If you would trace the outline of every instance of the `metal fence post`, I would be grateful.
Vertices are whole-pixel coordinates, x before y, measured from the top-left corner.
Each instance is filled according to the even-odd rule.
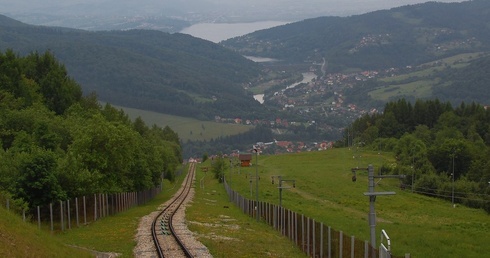
[[[52,204],[51,202],[49,206],[50,208],[50,214],[51,228],[51,232],[53,232],[53,213]]]
[[[78,211],[79,213],[78,208],[78,198],[75,198],[75,203],[76,219],[77,227],[79,227],[79,216]]]
[[[97,219],[97,197],[95,193],[94,196],[94,217],[93,221],[96,221]]]
[[[354,252],[355,254],[355,237],[353,236],[351,236],[351,258],[354,258],[355,257]]]
[[[67,200],[67,213],[68,225],[68,229],[71,229],[71,219],[70,212],[71,214],[70,209],[70,202],[71,201]]]
[[[320,227],[320,244],[321,242],[320,247],[320,258],[323,258],[324,246],[324,236],[323,232],[324,227],[323,222],[321,222]]]
[[[37,206],[37,213],[38,217],[37,215],[38,219],[38,228],[41,229],[41,221],[40,210],[40,206]]]
[[[83,202],[84,218],[84,225],[88,224],[87,223],[86,208],[86,198],[87,197],[83,196]]]
[[[331,235],[331,228],[332,227],[328,226],[328,258],[331,258],[331,250],[332,252],[331,245],[332,240]]]
[[[64,214],[63,209],[63,201],[60,200],[60,218],[61,226],[60,224],[61,230],[62,231],[64,231],[64,217],[63,214],[64,216],[63,212]]]
[[[339,258],[342,258],[343,256],[343,233],[344,232],[340,231],[339,238]]]

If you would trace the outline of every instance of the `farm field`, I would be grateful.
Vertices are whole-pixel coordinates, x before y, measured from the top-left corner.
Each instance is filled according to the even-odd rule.
[[[391,99],[395,99],[401,96],[411,96],[415,98],[429,98],[432,94],[432,86],[438,83],[440,79],[435,77],[435,74],[442,71],[448,67],[457,68],[461,68],[469,65],[469,62],[481,56],[484,53],[468,53],[466,54],[460,54],[450,57],[442,59],[438,61],[421,65],[419,66],[423,69],[412,72],[391,77],[381,78],[380,81],[389,84],[385,86],[377,88],[369,92],[369,94],[374,100],[388,101]]]
[[[281,175],[285,179],[296,180],[295,188],[283,189],[282,206],[307,216],[361,240],[369,240],[369,227],[368,223],[369,199],[362,194],[367,191],[367,172],[358,171],[356,183],[351,180],[353,167],[366,167],[372,163],[376,169],[383,163],[394,163],[391,154],[368,151],[355,152],[346,148],[319,152],[288,154],[269,156],[258,156],[259,190],[259,200],[279,204],[279,193],[276,184],[272,184],[271,176]],[[490,247],[487,242],[490,236],[490,216],[481,210],[467,208],[459,205],[453,208],[451,202],[411,193],[410,189],[399,189],[399,179],[383,179],[377,182],[375,191],[395,191],[397,195],[385,196],[378,196],[376,200],[377,226],[377,243],[380,239],[380,232],[383,228],[390,235],[393,254],[401,256],[408,252],[414,257],[480,257],[485,253],[490,253]],[[244,168],[236,168],[225,173],[233,188],[242,195],[254,199],[255,185],[251,190],[248,175],[255,175],[255,166]],[[254,155],[252,162],[256,163]],[[205,163],[200,166],[210,166]],[[207,175],[209,181],[211,176]]]
[[[209,140],[224,136],[234,135],[246,132],[254,127],[251,126],[234,124],[220,123],[209,121],[203,121],[192,118],[175,116],[156,112],[113,105],[116,109],[121,109],[129,116],[131,120],[141,117],[148,126],[156,125],[163,128],[163,127],[168,126],[179,135],[179,138],[184,142],[191,140]]]

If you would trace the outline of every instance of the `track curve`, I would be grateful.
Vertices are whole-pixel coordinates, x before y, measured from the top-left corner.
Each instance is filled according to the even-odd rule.
[[[190,250],[190,248],[186,246],[182,239],[177,233],[173,224],[173,217],[188,197],[195,177],[195,163],[190,163],[188,172],[186,177],[185,182],[177,194],[173,198],[169,204],[154,219],[151,226],[152,238],[159,258],[160,257],[194,257]]]

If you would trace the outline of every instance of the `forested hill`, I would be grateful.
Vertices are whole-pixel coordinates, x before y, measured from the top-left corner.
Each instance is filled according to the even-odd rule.
[[[65,65],[69,75],[79,82],[85,94],[95,91],[100,100],[119,105],[157,111],[165,113],[202,118],[231,114],[238,116],[242,113],[261,113],[262,105],[252,105],[254,101],[252,95],[244,90],[243,85],[260,75],[261,69],[257,64],[232,51],[210,42],[182,34],[170,34],[157,31],[140,30],[99,32],[92,32],[63,28],[31,26],[0,15],[0,51],[11,49],[16,53],[23,55],[36,51],[41,52],[49,50]]]
[[[65,68],[50,54],[31,54],[24,57],[17,57],[11,50],[0,54],[0,196],[9,196],[15,202],[30,208],[60,200],[97,193],[113,193],[145,190],[160,185],[162,175],[173,181],[177,166],[182,163],[182,153],[178,136],[171,128],[148,127],[140,118],[132,122],[126,114],[108,104],[102,108],[94,95],[82,97],[80,86],[73,80],[68,77]]]
[[[275,58],[295,63],[307,60],[321,62],[325,57],[330,72],[348,68],[360,68],[365,70],[416,65],[460,53],[484,51],[490,50],[490,31],[487,26],[490,22],[490,1],[484,0],[476,0],[459,3],[441,3],[431,2],[379,11],[348,17],[323,17],[306,20],[256,32],[243,36],[224,41],[223,45],[238,50],[241,54]]]

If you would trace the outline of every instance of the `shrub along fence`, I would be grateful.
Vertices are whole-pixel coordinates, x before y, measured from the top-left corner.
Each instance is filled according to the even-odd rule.
[[[378,249],[372,246],[366,241],[357,239],[353,236],[347,236],[341,231],[334,230],[330,226],[326,226],[322,223],[280,206],[264,202],[259,201],[257,206],[256,200],[248,199],[231,189],[225,180],[224,185],[230,200],[246,214],[254,218],[257,218],[256,208],[259,210],[258,219],[265,222],[281,233],[282,235],[287,237],[310,257],[338,257],[369,258],[378,257]],[[397,257],[387,253],[381,255],[384,257]],[[401,257],[410,257],[408,255]]]
[[[30,211],[12,202],[7,198],[1,197],[0,204],[7,209],[22,215],[23,219],[38,224],[38,228],[48,229],[52,231],[63,231],[75,226],[85,225],[104,217],[110,216],[127,210],[136,206],[145,204],[159,194],[163,190],[162,185],[157,187],[143,191],[112,194],[96,194],[68,200],[54,202],[44,206],[38,206],[33,210]]]

